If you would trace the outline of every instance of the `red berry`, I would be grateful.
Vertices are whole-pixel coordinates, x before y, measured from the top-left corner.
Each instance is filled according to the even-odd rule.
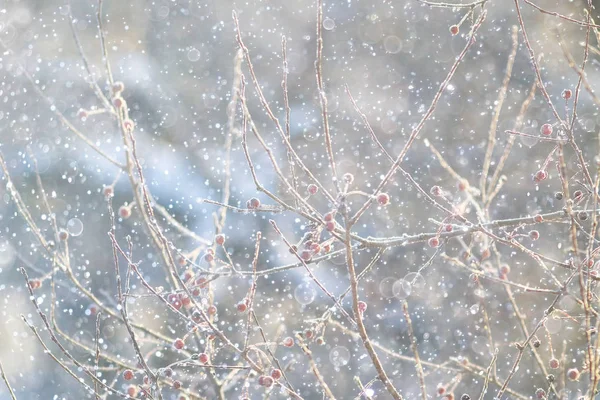
[[[507,264],[502,264],[500,268],[500,274],[504,275],[508,275],[510,271],[510,266]]]
[[[218,245],[223,245],[225,241],[225,235],[221,234],[219,234],[215,236],[215,243]]]
[[[431,186],[430,192],[432,195],[437,197],[442,196],[442,189],[438,186],[433,186],[432,188]]]
[[[572,96],[572,91],[569,89],[564,89],[562,93],[562,97],[567,100],[571,98]]]
[[[168,367],[163,370],[163,374],[167,377],[171,377],[173,374],[173,370],[170,368]]]
[[[541,133],[546,136],[548,136],[552,134],[553,132],[553,128],[551,124],[545,123],[547,124],[543,124],[541,128]]]
[[[309,184],[307,188],[308,193],[311,195],[315,195],[318,191],[318,187],[314,184]]]
[[[469,186],[468,181],[467,181],[463,179],[458,182],[457,187],[459,191],[465,191],[468,187]]]
[[[177,380],[176,379],[173,383],[173,388],[177,390],[181,388],[182,384],[181,381]]]
[[[305,330],[304,334],[307,339],[311,339],[314,335],[313,331],[309,329]]]
[[[454,227],[450,224],[446,224],[448,225],[445,225],[445,231],[448,232],[452,232],[453,228]]]
[[[198,358],[200,362],[204,364],[208,363],[209,359],[208,355],[205,353],[200,353]]]
[[[184,341],[182,339],[178,338],[173,343],[173,347],[179,350],[183,349],[185,345]]]
[[[358,308],[361,313],[365,312],[367,308],[367,303],[363,301],[359,301],[358,304]]]
[[[116,97],[114,97],[112,101],[114,106],[118,109],[119,109],[124,105],[124,101],[122,97],[118,96]]]
[[[119,208],[119,216],[124,219],[126,219],[130,217],[131,215],[131,209],[128,207],[124,205]]]
[[[246,312],[247,308],[247,305],[245,301],[241,302],[239,302],[236,306],[238,312],[242,313]]]
[[[333,221],[327,221],[325,225],[327,231],[332,232],[335,230],[335,222]]]
[[[380,193],[377,197],[377,201],[381,206],[385,206],[389,204],[390,198],[388,194],[386,193]]]
[[[294,339],[291,337],[286,337],[283,341],[283,345],[286,347],[293,347],[294,343]]]
[[[123,378],[128,381],[133,379],[134,378],[134,374],[132,370],[128,369],[123,372]]]
[[[428,244],[430,247],[434,248],[438,247],[440,243],[438,238],[437,237],[433,237],[429,239]]]
[[[541,214],[540,216],[539,214],[535,216],[534,215],[534,220],[536,223],[540,223],[543,222],[543,218]]]
[[[217,313],[217,309],[216,306],[212,305],[208,307],[207,312],[210,315],[215,315]]]
[[[553,358],[549,361],[549,365],[551,369],[558,369],[560,364],[558,359],[554,358]]]
[[[573,197],[575,201],[579,201],[583,196],[583,192],[581,190],[577,190],[573,193]]]
[[[252,209],[256,209],[260,207],[261,203],[259,199],[257,198],[251,198],[247,203],[247,208]]]
[[[282,373],[281,370],[277,369],[273,369],[271,372],[271,376],[274,380],[278,380],[282,377]]]
[[[547,179],[548,175],[548,173],[544,170],[540,170],[536,172],[534,179],[537,182],[543,181],[543,180]]]
[[[442,385],[441,384],[437,387],[437,391],[438,395],[442,395],[446,392],[446,388]]]
[[[454,36],[458,34],[459,32],[459,27],[456,25],[452,25],[450,28],[450,33]]]
[[[58,234],[59,240],[64,241],[68,240],[69,234],[68,232],[64,230],[60,230]]]
[[[572,368],[567,371],[567,377],[571,380],[578,380],[580,373],[577,368]]]
[[[88,117],[88,111],[84,109],[80,109],[77,114],[79,118],[83,119]]]
[[[543,388],[538,388],[535,393],[537,399],[545,399],[546,397],[546,393]]]
[[[323,216],[325,222],[327,222],[332,221],[334,216],[333,212],[329,212],[325,214],[324,217]]]
[[[313,254],[311,251],[307,250],[303,250],[300,254],[300,256],[304,261],[308,261],[312,259]]]
[[[529,232],[529,236],[531,240],[538,240],[539,238],[539,232],[537,230],[533,230]]]
[[[103,193],[104,197],[109,198],[113,197],[114,195],[114,190],[112,186],[104,186],[103,189]]]
[[[132,397],[136,397],[138,391],[136,386],[132,385],[130,385],[129,387],[128,385],[127,392],[128,396]]]
[[[328,243],[323,245],[322,249],[324,253],[329,253],[331,250],[331,245]]]

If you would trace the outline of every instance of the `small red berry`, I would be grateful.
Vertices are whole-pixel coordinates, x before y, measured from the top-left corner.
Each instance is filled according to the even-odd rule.
[[[325,222],[327,222],[332,221],[334,216],[333,212],[329,212],[325,214],[323,218]]]
[[[364,313],[366,311],[367,307],[367,303],[363,301],[359,301],[358,304],[358,308],[361,313]]]
[[[510,272],[510,266],[507,264],[502,264],[500,268],[500,274],[501,274],[505,276],[509,274]]]
[[[445,227],[445,231],[448,232],[452,232],[453,230],[453,226],[450,224],[446,224]]]
[[[42,285],[42,281],[38,279],[33,279],[29,281],[29,285],[33,291],[34,290],[40,288]]]
[[[437,197],[442,196],[442,190],[438,185],[431,187],[430,191],[431,195],[435,196]]]
[[[283,341],[283,345],[286,347],[293,347],[294,343],[294,339],[291,337],[286,337]]]
[[[246,312],[247,308],[247,305],[245,301],[241,301],[243,302],[239,302],[236,306],[238,312],[242,313]]]
[[[386,193],[380,193],[377,197],[377,201],[381,206],[385,206],[389,204],[390,198],[388,194]]]
[[[583,192],[581,190],[577,190],[573,193],[573,197],[575,201],[579,201],[583,196]]]
[[[580,375],[580,373],[577,368],[572,368],[567,371],[567,377],[571,380],[578,380]]]
[[[256,209],[260,207],[261,203],[259,199],[257,198],[251,198],[247,203],[247,208],[252,209]]]
[[[88,117],[88,111],[84,109],[80,109],[77,114],[79,118],[84,119]]]
[[[173,388],[177,390],[181,388],[182,384],[181,381],[177,380],[176,379],[173,383]]]
[[[318,187],[314,184],[309,184],[307,188],[307,192],[311,195],[315,195],[318,191]]]
[[[564,89],[562,93],[562,97],[567,100],[571,98],[572,96],[572,91],[569,89]]]
[[[534,220],[536,223],[540,223],[543,222],[543,218],[541,214],[540,216],[539,214],[534,216]]]
[[[264,376],[262,382],[262,386],[269,388],[273,385],[274,381],[272,377],[268,376]]]
[[[549,365],[551,369],[558,369],[560,364],[558,359],[554,358],[553,358],[549,361]]]
[[[314,335],[313,331],[309,329],[305,330],[304,334],[307,339],[311,339]]]
[[[548,173],[544,170],[540,170],[536,172],[534,179],[537,182],[543,181],[543,180],[547,179],[548,175]]]
[[[208,355],[205,353],[200,353],[198,358],[200,362],[204,364],[208,363],[209,359]]]
[[[221,234],[219,234],[215,236],[215,243],[218,245],[223,245],[225,241],[225,235]]]
[[[115,81],[112,87],[113,93],[117,94],[123,91],[124,89],[124,83],[120,81],[117,81],[116,83]]]
[[[119,109],[124,106],[124,101],[122,97],[118,96],[116,97],[114,97],[112,101],[114,106],[118,109]]]
[[[132,370],[128,369],[123,372],[123,378],[128,381],[133,379],[134,378],[134,374]]]
[[[333,221],[327,221],[325,225],[327,231],[332,232],[335,230],[335,222]]]
[[[456,25],[452,25],[450,28],[450,33],[454,36],[458,34],[459,32],[459,27]]]
[[[538,388],[535,393],[537,399],[545,399],[546,397],[546,393],[544,389],[540,388]]]
[[[210,315],[215,315],[217,313],[217,309],[216,306],[212,305],[210,305],[207,309],[207,313]]]
[[[531,240],[538,240],[539,238],[539,232],[537,230],[533,230],[529,232],[529,236]]]
[[[163,370],[163,374],[167,377],[171,377],[173,374],[173,370],[170,368],[168,367]]]
[[[467,181],[463,179],[459,181],[457,187],[459,191],[464,191],[468,188],[469,184],[468,181]]]
[[[331,250],[331,244],[327,243],[322,246],[322,249],[324,253],[329,253]]]
[[[271,372],[271,376],[274,380],[278,380],[282,377],[282,373],[280,369],[273,369]]]
[[[132,397],[136,397],[138,390],[136,386],[132,385],[130,385],[129,387],[128,385],[127,392],[128,396]]]
[[[124,205],[119,208],[119,216],[124,219],[128,219],[131,215],[131,209],[128,207]]]
[[[552,134],[553,132],[553,128],[551,124],[545,123],[547,124],[543,124],[541,128],[541,133],[546,136],[548,136]]]
[[[103,189],[103,193],[104,197],[109,198],[113,197],[114,195],[114,190],[112,186],[104,186]]]
[[[438,238],[437,237],[433,237],[429,239],[428,244],[430,247],[434,248],[438,247],[440,243]]]
[[[58,234],[59,240],[64,241],[66,241],[68,239],[69,235],[69,233],[65,230],[60,230]]]
[[[310,261],[312,258],[313,254],[311,251],[307,250],[303,250],[300,254],[301,259],[305,261]]]
[[[185,345],[184,341],[182,339],[178,338],[173,343],[173,347],[179,350],[183,349]]]
[[[442,384],[438,385],[437,390],[438,395],[442,395],[446,392],[446,388],[442,385],[440,385]]]

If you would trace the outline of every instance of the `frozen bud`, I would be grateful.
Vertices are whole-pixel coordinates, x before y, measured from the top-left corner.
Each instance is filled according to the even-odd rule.
[[[133,131],[133,130],[135,126],[134,122],[130,119],[125,119],[123,122],[123,128],[127,131]]]
[[[117,81],[113,83],[112,89],[114,94],[117,94],[121,93],[124,89],[124,83],[120,81]]]

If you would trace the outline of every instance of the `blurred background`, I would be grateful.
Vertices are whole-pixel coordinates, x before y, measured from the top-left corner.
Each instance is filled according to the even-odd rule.
[[[237,11],[243,39],[251,54],[258,81],[277,118],[286,120],[282,87],[282,35],[287,38],[288,80],[292,145],[318,179],[333,191],[324,138],[315,73],[317,3],[313,1],[235,1],[225,0],[103,1],[103,16],[108,53],[115,79],[123,82],[145,178],[156,202],[192,232],[212,243],[215,230],[213,215],[220,208],[201,200],[221,201],[225,174],[227,136],[232,135],[230,205],[244,208],[248,199],[258,197],[266,206],[274,203],[256,190],[241,145],[241,115],[237,106],[233,128],[227,125],[237,45],[231,11]],[[109,93],[96,21],[96,1],[5,1],[0,4],[0,113],[0,148],[15,186],[45,237],[54,236],[36,181],[34,158],[59,226],[70,233],[69,250],[73,272],[81,284],[109,307],[116,307],[116,288],[109,231],[110,221],[102,186],[115,183],[114,209],[134,200],[129,180],[60,122],[53,111],[58,110],[100,149],[123,163],[125,154],[119,127],[107,113],[80,118],[79,109],[102,109],[90,82]],[[339,174],[353,173],[353,189],[371,193],[392,165],[375,145],[344,89],[346,84],[386,150],[395,157],[427,110],[466,41],[472,18],[465,19],[457,36],[448,29],[461,21],[468,8],[435,8],[413,1],[325,1],[323,8],[323,70],[331,133]],[[550,277],[525,254],[500,245],[492,263],[481,260],[488,242],[476,236],[447,242],[438,255],[425,242],[388,248],[361,283],[360,297],[369,305],[364,319],[372,339],[399,354],[412,356],[401,302],[407,299],[426,374],[429,396],[434,399],[438,383],[476,398],[483,384],[482,377],[461,367],[462,360],[487,369],[493,352],[485,325],[485,309],[498,355],[497,374],[504,379],[516,354],[513,342],[524,338],[505,287],[493,282],[474,283],[468,272],[448,259],[461,256],[465,245],[473,245],[468,264],[486,271],[510,264],[512,281],[552,289]],[[452,204],[463,204],[467,196],[422,140],[427,138],[459,175],[478,187],[493,112],[511,48],[511,31],[518,22],[513,1],[487,1],[487,17],[470,49],[402,165],[425,190],[439,184]],[[0,188],[0,360],[19,399],[74,399],[94,397],[49,358],[20,317],[23,313],[51,341],[31,303],[19,267],[25,267],[32,278],[46,277],[53,264],[17,210],[4,181]],[[274,342],[312,327],[332,303],[309,278],[302,267],[258,277],[255,311],[268,338]],[[562,188],[552,160],[548,180],[536,185],[531,179],[552,150],[553,144],[518,136],[505,167],[506,183],[489,207],[489,221],[558,211],[565,205],[555,197]],[[578,76],[569,65],[565,50],[581,65],[586,29],[520,4],[533,48],[539,56],[547,91],[564,117],[563,89],[575,90]],[[296,262],[268,221],[273,218],[289,241],[296,244],[311,227],[297,213],[228,213],[224,229],[227,250],[238,269],[249,272],[257,231],[263,234],[258,271]],[[446,216],[428,204],[404,176],[398,173],[385,189],[392,199],[388,207],[372,206],[353,231],[361,237],[388,237],[433,232]],[[328,325],[321,345],[311,344],[314,358],[334,394],[343,400],[361,396],[356,377],[365,385],[377,376],[360,340],[333,323]],[[60,270],[55,277],[55,321],[69,337],[93,347],[95,323],[92,303]],[[521,107],[536,80],[520,33],[515,63],[498,123],[491,171],[495,170]],[[559,306],[573,317],[552,318],[539,350],[545,363],[555,354],[570,366],[582,367],[584,338],[574,298],[566,295]],[[236,311],[252,280],[234,275],[213,281],[217,325],[236,343],[242,343],[246,317]],[[117,218],[117,238],[124,247],[129,235],[134,245],[133,257],[151,285],[166,285],[164,270],[135,209],[130,219]],[[131,319],[173,338],[184,335],[187,327],[146,291],[137,279],[132,279]],[[297,392],[309,400],[323,397],[301,348],[285,349],[274,348]],[[591,95],[581,91],[575,134],[586,161],[596,161],[600,118]],[[280,168],[288,175],[287,154],[276,129],[262,108],[244,62],[247,101],[257,127],[274,151]],[[519,239],[525,246],[557,260],[569,259],[569,225],[557,223],[539,226],[540,240]],[[107,317],[101,324],[102,351],[135,366],[135,355],[122,322]],[[421,396],[413,362],[379,351],[389,376],[407,400]],[[287,201],[292,201],[259,143],[250,133],[247,141],[260,183]],[[535,359],[528,351],[510,387],[528,398],[548,384]],[[337,297],[350,285],[344,257],[310,265],[320,280]],[[537,325],[552,296],[515,290],[514,298],[529,329]],[[542,124],[556,121],[538,90],[524,118],[522,131],[537,136]],[[178,372],[187,389],[206,398],[217,398],[212,381],[201,368],[183,368]],[[151,367],[160,368],[181,357],[175,350],[140,333]],[[159,222],[175,247],[185,254],[207,246],[181,233],[161,217]],[[539,6],[584,21],[585,1],[546,1]],[[600,77],[598,43],[593,32],[586,76],[593,88]],[[559,385],[565,399],[576,399],[586,391],[587,379]],[[582,189],[575,154],[566,149],[565,156],[573,190]],[[127,388],[110,362],[103,361],[102,378],[120,390]],[[249,398],[286,398],[277,388],[268,392],[249,379]],[[52,303],[50,279],[35,294],[45,313]],[[94,78],[89,80],[69,22],[70,14]],[[359,272],[376,257],[376,249],[356,251]],[[214,360],[231,366],[239,362],[233,352],[220,348]],[[322,214],[333,207],[320,192],[309,200]],[[67,343],[73,355],[86,365],[93,365],[93,355]],[[225,398],[240,398],[244,384],[243,377],[229,385]],[[371,398],[390,398],[380,382],[374,381],[367,393]],[[30,74],[52,105],[38,95],[26,76]],[[311,181],[296,168],[302,194]],[[350,209],[358,210],[365,198],[349,197]],[[165,389],[165,399],[177,399],[180,391]],[[472,222],[477,220],[472,206],[463,211]],[[498,387],[492,383],[485,399],[493,399]],[[336,311],[333,319],[348,328],[348,322]],[[0,399],[11,398],[0,384]],[[566,272],[557,267],[555,274],[564,279]],[[343,304],[350,313],[352,303],[346,298]],[[216,371],[219,379],[232,371]]]

